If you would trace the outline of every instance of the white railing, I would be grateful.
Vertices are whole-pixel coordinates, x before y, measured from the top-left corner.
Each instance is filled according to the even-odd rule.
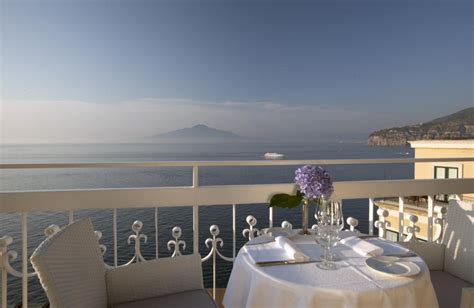
[[[0,213],[21,213],[21,241],[22,267],[21,271],[15,270],[10,263],[19,255],[9,248],[14,239],[7,235],[0,237],[0,266],[2,282],[2,307],[7,308],[7,274],[22,278],[22,303],[25,308],[28,304],[28,278],[36,274],[28,272],[28,216],[29,212],[54,211],[68,211],[69,222],[74,221],[74,212],[83,209],[112,209],[113,247],[113,266],[118,266],[117,239],[117,209],[155,208],[154,220],[156,247],[156,258],[158,258],[158,208],[165,207],[188,206],[192,207],[193,233],[193,252],[199,253],[199,207],[226,204],[232,205],[232,257],[222,255],[219,249],[223,245],[223,241],[219,236],[220,231],[217,225],[210,226],[210,236],[205,242],[208,251],[202,259],[203,262],[212,259],[214,296],[216,285],[216,257],[232,262],[236,255],[236,206],[246,204],[256,204],[267,203],[274,193],[293,193],[296,188],[294,184],[219,185],[215,186],[199,186],[199,167],[255,166],[281,166],[311,164],[320,165],[351,165],[390,164],[457,161],[472,162],[474,158],[438,158],[436,159],[389,159],[327,160],[227,161],[184,162],[90,163],[28,164],[0,164],[0,169],[105,168],[168,167],[192,167],[192,186],[174,187],[140,188],[96,189],[26,191],[12,191],[0,192]],[[445,210],[433,208],[434,195],[444,194],[455,195],[474,192],[474,179],[463,179],[435,180],[394,180],[335,182],[333,198],[341,200],[348,199],[369,199],[369,234],[373,234],[374,226],[379,229],[379,236],[385,236],[388,222],[384,219],[388,214],[379,208],[377,212],[379,219],[374,222],[374,198],[399,196],[399,230],[400,239],[407,233],[405,240],[416,240],[416,217],[410,217],[410,226],[404,226],[404,206],[403,197],[412,196],[428,195],[428,241],[438,240],[441,232]],[[143,223],[136,220],[132,227],[134,233],[129,238],[129,242],[134,242],[134,257],[124,265],[145,260],[141,253],[141,244],[147,242],[147,238],[141,231]],[[174,257],[179,257],[186,244],[181,238],[182,230],[177,225],[172,231],[172,239],[166,244]],[[246,218],[249,228],[243,231],[243,235],[249,239],[259,235],[257,221],[252,215]],[[47,237],[58,231],[59,226],[53,225],[44,230]],[[349,228],[354,230],[358,223],[357,219],[348,219]],[[269,227],[273,227],[273,211],[269,208]],[[292,224],[286,221],[281,226],[291,228]],[[104,253],[107,248],[102,244],[101,248]],[[98,230],[96,234],[100,238],[102,234]]]

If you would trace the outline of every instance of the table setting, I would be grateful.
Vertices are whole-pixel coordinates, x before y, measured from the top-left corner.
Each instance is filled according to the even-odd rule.
[[[439,307],[430,278],[429,270],[423,260],[411,251],[393,242],[374,236],[370,236],[357,232],[344,230],[344,222],[341,202],[327,198],[332,192],[332,183],[326,171],[320,167],[305,166],[297,170],[295,179],[300,189],[294,198],[278,195],[270,203],[291,207],[303,203],[302,230],[282,228],[266,228],[259,236],[252,239],[241,248],[236,258],[223,300],[224,307],[424,307]],[[317,223],[312,229],[308,229],[305,214],[311,201],[315,201],[315,216]],[[302,199],[296,203],[299,193]],[[303,178],[305,183],[297,182]]]

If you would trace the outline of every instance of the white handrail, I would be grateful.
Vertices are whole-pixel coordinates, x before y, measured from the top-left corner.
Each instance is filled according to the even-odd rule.
[[[255,184],[253,185],[230,185],[183,187],[133,188],[66,190],[24,191],[0,192],[0,213],[8,212],[55,211],[86,209],[133,208],[152,207],[195,206],[203,206],[225,204],[250,204],[267,203],[274,193],[293,193],[296,188],[294,184]],[[334,182],[334,199],[351,199],[374,198],[392,196],[405,196],[472,193],[474,185],[474,178],[466,178],[462,179],[408,180],[353,181],[341,182]]]
[[[6,163],[0,164],[0,169],[37,169],[66,168],[132,168],[155,167],[217,167],[240,166],[285,166],[311,164],[316,165],[355,165],[378,164],[401,164],[412,163],[435,162],[469,162],[474,161],[474,157],[451,158],[412,158],[368,159],[331,159],[309,160],[245,160],[211,161],[161,161],[127,162],[104,162],[82,163]]]

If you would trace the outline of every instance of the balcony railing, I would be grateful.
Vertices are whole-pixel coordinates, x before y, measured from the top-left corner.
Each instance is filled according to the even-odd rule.
[[[28,307],[28,281],[35,273],[29,272],[28,229],[28,215],[33,212],[53,211],[60,212],[67,211],[69,223],[74,221],[75,213],[80,210],[93,210],[112,209],[112,237],[113,263],[107,266],[125,266],[133,262],[145,261],[142,252],[142,244],[147,242],[147,236],[142,233],[143,222],[136,220],[132,226],[133,234],[129,236],[128,241],[134,244],[134,255],[127,263],[119,265],[118,251],[117,210],[122,209],[154,208],[155,256],[159,258],[158,243],[158,208],[167,207],[192,207],[193,252],[198,253],[200,248],[199,211],[200,207],[228,204],[232,210],[232,255],[226,256],[221,251],[223,244],[218,225],[210,225],[209,236],[205,241],[206,252],[201,251],[203,263],[212,260],[212,286],[215,294],[217,257],[232,263],[238,250],[237,241],[236,207],[247,204],[266,204],[274,193],[292,193],[295,189],[295,184],[267,184],[199,186],[199,167],[285,166],[309,164],[324,165],[412,164],[422,162],[473,162],[474,158],[437,158],[435,159],[396,159],[318,160],[234,161],[175,162],[103,163],[16,164],[0,164],[0,169],[105,168],[188,167],[192,169],[192,186],[144,188],[89,189],[26,191],[8,191],[0,192],[0,215],[7,213],[19,213],[21,218],[21,239],[15,239],[7,235],[0,237],[1,300],[3,308],[7,308],[8,275],[21,278],[22,294],[22,307]],[[343,181],[334,183],[335,192],[333,198],[340,200],[351,199],[368,199],[369,212],[368,223],[368,234],[376,232],[383,238],[388,222],[383,219],[389,214],[380,209],[375,211],[374,198],[398,197],[399,205],[399,221],[398,230],[401,240],[416,240],[417,216],[409,217],[410,224],[404,227],[404,197],[424,195],[428,196],[428,241],[439,240],[443,224],[443,216],[447,211],[434,206],[434,196],[441,194],[457,195],[474,192],[474,178],[430,180],[410,180]],[[172,257],[177,257],[181,255],[186,244],[182,237],[182,229],[177,225],[171,231],[171,239],[166,243]],[[246,219],[248,227],[241,233],[248,239],[258,236],[261,228],[254,217],[249,215]],[[21,270],[16,270],[12,264],[19,254],[9,247],[13,242],[21,240]],[[50,225],[44,232],[46,236],[50,236],[59,230],[59,225]],[[273,209],[268,208],[268,227],[274,226]],[[357,228],[358,220],[350,217],[347,221],[350,229]],[[291,222],[284,221],[281,226],[291,228]],[[96,231],[99,241],[102,236],[101,230]],[[104,253],[109,248],[101,244],[101,248]]]

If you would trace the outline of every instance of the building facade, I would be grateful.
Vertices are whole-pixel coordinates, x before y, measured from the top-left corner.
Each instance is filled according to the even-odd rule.
[[[474,140],[420,140],[410,142],[410,146],[414,149],[414,158],[418,159],[429,158],[467,158],[474,157]],[[459,162],[419,162],[414,164],[414,179],[438,179],[461,178],[474,178],[474,162],[461,161]],[[411,214],[416,215],[419,219],[417,225],[420,229],[417,233],[417,238],[423,240],[427,240],[428,225],[427,202],[428,204],[427,196],[413,196],[404,198],[405,214],[404,225],[408,226],[410,222],[408,218]],[[386,199],[374,201],[377,206],[388,211],[389,215],[386,219],[390,224],[387,234],[388,238],[392,240],[399,240],[398,235],[399,209],[399,201],[396,197],[395,199]],[[451,196],[445,195],[439,195],[434,198],[435,208],[446,207]],[[465,194],[458,196],[463,200],[469,202],[474,202],[474,194]]]
[[[465,158],[474,157],[474,140],[429,140],[411,141],[410,144],[415,151],[414,156],[416,158]],[[428,163],[415,163],[414,170],[414,179],[433,179],[456,178],[474,178],[474,162],[430,162]],[[466,194],[459,197],[470,202],[474,202],[474,194]]]

